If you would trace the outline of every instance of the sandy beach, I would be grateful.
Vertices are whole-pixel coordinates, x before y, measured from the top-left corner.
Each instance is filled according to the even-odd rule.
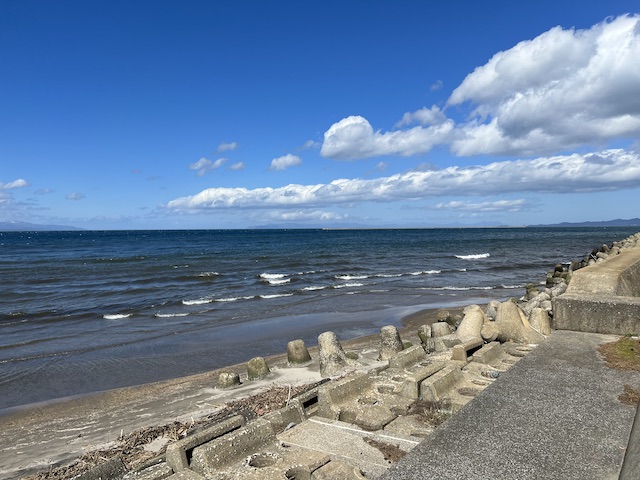
[[[244,381],[240,387],[232,390],[221,390],[215,387],[219,373],[223,370],[235,371],[246,378],[246,364],[243,363],[204,373],[142,385],[112,390],[89,395],[15,408],[0,418],[0,428],[3,432],[0,442],[0,477],[9,479],[22,478],[54,466],[67,464],[89,451],[108,448],[120,438],[144,427],[167,425],[175,421],[189,423],[222,410],[228,402],[263,392],[271,386],[296,386],[322,381],[317,362],[317,347],[309,345],[310,354],[316,361],[304,368],[289,368],[286,364],[286,353],[266,357],[272,373],[265,379],[258,381]],[[378,334],[342,341],[345,350],[356,352],[363,367],[375,365],[379,339]],[[420,343],[416,333],[420,325],[436,321],[437,309],[427,309],[403,318],[400,332],[404,342]],[[462,312],[462,307],[448,309],[453,314]]]

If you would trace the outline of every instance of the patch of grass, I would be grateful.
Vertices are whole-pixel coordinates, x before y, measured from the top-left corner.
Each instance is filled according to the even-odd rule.
[[[453,412],[450,402],[446,401],[434,402],[423,400],[416,400],[409,408],[407,414],[410,415],[418,415],[422,421],[434,427],[438,426],[445,422],[453,413]]]
[[[626,336],[614,342],[601,345],[599,349],[600,353],[611,368],[615,368],[625,370],[629,370],[640,371],[640,338]]]
[[[621,403],[634,406],[640,404],[640,390],[636,390],[631,386],[625,383],[624,388],[624,393],[619,396],[618,398]]]

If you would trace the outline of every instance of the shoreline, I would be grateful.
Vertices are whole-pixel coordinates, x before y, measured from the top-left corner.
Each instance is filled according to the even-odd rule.
[[[272,373],[264,380],[245,382],[239,387],[231,390],[216,389],[217,379],[221,371],[233,371],[246,379],[246,362],[192,375],[76,396],[12,407],[0,414],[0,428],[4,433],[0,441],[1,477],[6,478],[21,478],[52,467],[67,464],[91,450],[110,446],[122,436],[143,428],[162,426],[177,421],[192,422],[222,410],[227,403],[265,391],[271,386],[297,386],[322,381],[317,363],[318,347],[315,345],[308,347],[314,362],[306,368],[288,368],[286,352],[265,357]],[[428,308],[406,315],[400,319],[398,329],[404,342],[420,343],[417,333],[419,325],[436,322],[438,308]],[[340,341],[345,350],[359,353],[378,349],[379,333]],[[452,313],[460,313],[465,305],[447,309]]]

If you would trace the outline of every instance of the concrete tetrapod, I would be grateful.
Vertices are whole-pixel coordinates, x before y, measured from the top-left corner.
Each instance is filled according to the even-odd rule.
[[[500,332],[498,338],[501,342],[512,341],[520,343],[527,343],[538,344],[544,340],[544,336],[532,328],[524,313],[520,310],[516,304],[510,301],[500,303],[498,307],[495,323],[498,327]]]
[[[456,334],[461,341],[464,342],[468,340],[477,339],[481,338],[481,332],[483,325],[487,322],[487,318],[481,308],[477,305],[471,305],[466,307],[464,316],[456,332]]]
[[[287,353],[288,365],[291,367],[298,367],[307,366],[312,360],[308,350],[303,340],[301,339],[295,339],[297,340],[290,341],[287,346]]]
[[[335,332],[329,331],[320,334],[318,338],[319,357],[320,375],[324,378],[336,375],[342,372],[346,367],[356,365],[355,362],[347,357],[339,341]]]
[[[383,361],[388,359],[404,349],[403,344],[399,333],[396,327],[389,325],[381,328],[380,335],[380,353],[378,359]]]

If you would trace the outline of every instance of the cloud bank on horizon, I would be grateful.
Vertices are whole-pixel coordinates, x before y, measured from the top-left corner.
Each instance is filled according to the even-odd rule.
[[[292,184],[275,188],[208,188],[195,195],[177,198],[167,203],[166,208],[183,211],[238,208],[255,209],[327,206],[331,205],[451,196],[489,196],[498,194],[531,192],[551,193],[599,192],[640,187],[640,154],[623,148],[556,155],[548,154],[623,140],[637,140],[640,129],[640,16],[626,15],[600,22],[587,30],[553,28],[531,40],[522,41],[510,49],[496,53],[488,62],[472,71],[450,95],[443,109],[435,105],[405,113],[391,131],[375,130],[367,119],[358,115],[351,115],[331,125],[324,134],[321,155],[325,158],[348,161],[394,155],[407,157],[427,153],[436,146],[446,146],[457,157],[484,155],[514,156],[519,158],[466,167],[452,166],[436,170],[417,170],[374,179],[338,179],[325,184],[306,185]],[[436,208],[491,211],[522,208],[527,202],[518,199],[479,203],[447,202],[438,204]],[[272,161],[272,169],[279,170],[301,163],[300,157],[288,155]],[[460,123],[447,116],[448,110],[469,106],[470,111]]]

